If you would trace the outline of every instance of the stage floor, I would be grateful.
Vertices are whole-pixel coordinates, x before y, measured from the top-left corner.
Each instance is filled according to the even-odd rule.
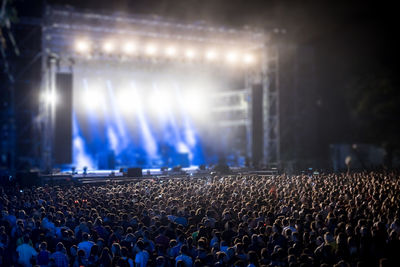
[[[95,183],[102,184],[112,182],[133,182],[145,179],[154,179],[158,180],[169,179],[211,178],[215,176],[226,175],[246,175],[269,176],[277,174],[277,170],[258,170],[235,167],[230,167],[230,173],[224,174],[219,174],[212,169],[201,170],[196,166],[191,166],[191,167],[178,170],[169,169],[164,171],[157,169],[142,169],[142,176],[138,177],[128,176],[127,173],[120,172],[119,170],[92,170],[85,173],[81,170],[72,173],[72,171],[66,171],[49,174],[44,174],[40,175],[40,185],[51,184],[66,184],[70,183],[81,184],[91,184]]]
[[[54,173],[54,175],[72,175],[75,177],[99,177],[110,176],[114,175],[116,177],[125,175],[119,170],[120,169],[116,170],[90,170],[85,173],[83,170],[76,170],[73,174],[71,170],[63,170],[57,173]],[[170,168],[169,170],[163,171],[162,172],[160,168],[155,168],[153,169],[142,169],[142,176],[148,176],[161,175],[166,174],[172,171],[173,172]],[[189,166],[191,167],[183,168],[182,167],[181,172],[184,172],[188,174],[198,172],[199,170],[198,166]]]

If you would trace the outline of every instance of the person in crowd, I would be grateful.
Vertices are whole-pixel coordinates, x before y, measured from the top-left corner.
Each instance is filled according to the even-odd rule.
[[[101,253],[98,263],[100,267],[106,267],[111,266],[112,261],[112,257],[108,248],[106,247],[104,247]]]
[[[188,255],[188,247],[185,245],[183,245],[180,250],[180,255],[179,255],[175,258],[176,266],[180,265],[177,263],[181,262],[186,267],[192,267],[193,263],[193,259]]]
[[[75,267],[88,266],[88,262],[86,258],[85,251],[83,249],[79,249],[77,255],[77,256],[73,264],[73,267]]]
[[[56,267],[65,267],[69,266],[69,263],[68,258],[66,254],[66,249],[63,244],[64,243],[59,242],[56,247],[56,252],[53,253],[50,257],[53,263],[52,265]]]
[[[122,247],[121,250],[121,257],[118,265],[121,267],[134,267],[134,262],[129,256],[129,252],[127,248],[126,247]]]
[[[17,254],[18,258],[18,263],[25,267],[30,267],[34,261],[34,260],[38,254],[36,250],[30,245],[31,241],[28,235],[24,235],[23,238],[23,243],[19,245],[16,249]]]
[[[81,250],[83,250],[85,253],[87,259],[90,255],[91,249],[94,244],[95,244],[94,242],[89,240],[89,234],[85,232],[82,235],[82,243],[81,241],[78,245],[78,251]]]
[[[149,259],[149,254],[145,249],[145,245],[143,241],[142,240],[138,240],[136,244],[137,251],[136,252],[135,259],[135,263],[137,267],[143,267],[147,266],[147,263]]]
[[[88,258],[88,266],[96,266],[98,265],[99,255],[99,246],[96,244],[94,244],[91,248],[90,254]]]
[[[51,252],[47,250],[47,244],[46,242],[42,242],[39,247],[40,250],[37,256],[37,264],[41,267],[47,267],[49,264]]]

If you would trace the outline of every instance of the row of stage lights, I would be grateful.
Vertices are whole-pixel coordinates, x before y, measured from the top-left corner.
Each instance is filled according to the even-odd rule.
[[[155,43],[147,43],[142,46],[140,46],[136,43],[129,41],[122,43],[111,40],[107,40],[98,46],[97,47],[86,39],[80,39],[75,41],[74,48],[75,52],[82,55],[88,55],[96,50],[108,55],[123,54],[121,55],[129,56],[142,55],[148,57],[163,57],[171,59],[176,58],[183,58],[187,60],[205,60],[208,62],[224,62],[230,64],[237,64],[254,65],[257,61],[254,54],[246,52],[241,52],[238,50],[221,51],[214,48],[210,48],[204,51],[190,47],[183,47],[172,45],[168,45],[162,46]]]

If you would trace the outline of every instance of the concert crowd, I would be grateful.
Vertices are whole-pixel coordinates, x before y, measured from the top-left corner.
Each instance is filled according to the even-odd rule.
[[[360,172],[344,174],[292,175],[259,176],[255,175],[232,175],[197,178],[167,179],[142,179],[135,182],[79,185],[50,185],[29,188],[9,187],[0,187],[0,266],[86,266],[128,266],[185,266],[247,266],[251,267],[266,266],[399,266],[400,262],[400,181],[398,172]]]

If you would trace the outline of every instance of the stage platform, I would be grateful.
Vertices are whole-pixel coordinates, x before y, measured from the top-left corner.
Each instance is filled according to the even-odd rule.
[[[159,169],[143,169],[141,177],[137,177],[129,176],[125,173],[118,170],[100,170],[83,172],[82,170],[74,173],[65,171],[51,174],[40,174],[39,177],[40,185],[51,184],[66,184],[70,183],[77,184],[101,184],[113,182],[117,183],[132,182],[148,179],[158,180],[169,179],[212,178],[211,177],[223,175],[249,175],[268,176],[275,175],[278,173],[276,169],[266,170],[255,170],[244,168],[230,168],[230,172],[225,174],[218,173],[211,169],[201,170],[196,167],[191,167],[187,168],[183,168],[180,170],[168,170],[162,171]]]

